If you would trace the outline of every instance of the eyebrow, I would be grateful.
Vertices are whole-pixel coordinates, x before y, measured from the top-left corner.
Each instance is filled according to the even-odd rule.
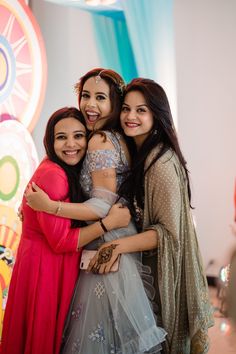
[[[83,130],[75,130],[77,131],[73,131],[73,133],[82,133],[86,134],[87,133]],[[56,136],[62,134],[66,134],[66,132],[65,132],[61,131],[63,132],[58,132],[53,136]]]
[[[137,105],[136,107],[140,107],[144,106],[148,108],[148,105],[146,104],[139,104],[141,105]],[[124,102],[123,105],[129,106],[130,105]]]
[[[104,92],[95,92],[96,96],[98,94],[106,95],[104,96],[109,97],[109,95]],[[86,90],[82,90],[82,93],[89,93],[90,95],[90,91]]]

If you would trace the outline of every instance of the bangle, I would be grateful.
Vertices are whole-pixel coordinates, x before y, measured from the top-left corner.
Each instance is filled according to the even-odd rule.
[[[58,206],[56,210],[55,215],[58,215],[62,209],[62,203],[60,200],[58,203]]]
[[[108,230],[104,224],[102,219],[99,219],[100,224],[102,228],[105,233],[109,231]]]

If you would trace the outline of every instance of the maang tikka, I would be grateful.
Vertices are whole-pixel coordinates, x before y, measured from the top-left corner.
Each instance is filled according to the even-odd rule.
[[[97,84],[101,81],[102,77],[101,78],[101,73],[105,71],[104,69],[100,71],[97,75],[96,77],[95,75],[95,83]]]

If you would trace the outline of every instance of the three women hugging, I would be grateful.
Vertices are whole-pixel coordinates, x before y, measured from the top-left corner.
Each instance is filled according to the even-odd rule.
[[[5,354],[47,354],[68,353],[93,354],[139,354],[143,353],[190,354],[207,353],[209,346],[207,331],[213,323],[206,279],[204,273],[191,213],[191,195],[187,167],[178,142],[167,97],[162,87],[152,80],[140,78],[134,79],[125,87],[121,76],[112,70],[97,68],[85,74],[76,85],[80,110],[66,107],[58,110],[50,118],[45,131],[44,144],[47,155],[32,177],[22,203],[24,217],[21,240],[11,282],[4,321],[1,350]],[[88,270],[79,269],[82,249],[97,250],[96,254],[90,262]],[[116,272],[112,271],[112,267],[119,258],[119,266]]]

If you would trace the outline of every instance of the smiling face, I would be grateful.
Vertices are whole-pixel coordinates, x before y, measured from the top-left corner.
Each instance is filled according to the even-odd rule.
[[[84,84],[82,91],[80,103],[80,109],[86,121],[86,125],[88,130],[101,129],[105,123],[108,118],[107,118],[111,112],[110,88],[104,79],[100,79],[97,83],[95,77],[90,77]]]
[[[129,136],[134,138],[137,147],[140,147],[150,133],[153,127],[153,121],[154,123],[153,115],[147,104],[143,94],[138,91],[132,91],[127,93],[123,104],[120,117],[121,121],[121,125],[124,131],[125,135]]]
[[[72,117],[68,117],[60,120],[54,127],[54,149],[57,157],[65,163],[72,166],[76,165],[83,157],[86,151],[87,143],[85,126],[76,119]]]

